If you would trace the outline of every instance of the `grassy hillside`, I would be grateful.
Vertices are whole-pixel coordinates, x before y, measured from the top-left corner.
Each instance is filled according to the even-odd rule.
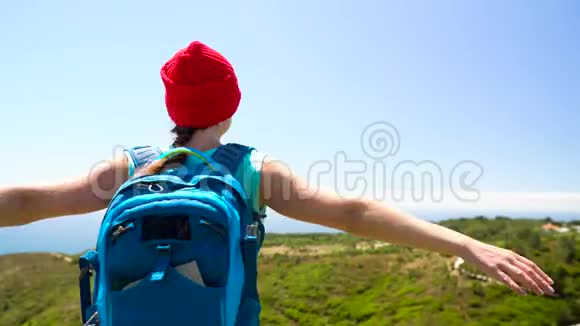
[[[540,325],[571,325],[580,321],[580,235],[573,233],[549,233],[540,230],[541,221],[478,218],[447,221],[443,224],[481,239],[517,250],[534,260],[554,278],[560,297],[517,296],[503,286],[474,279],[452,268],[455,258],[412,249],[386,245],[342,234],[268,235],[260,262],[259,287],[263,304],[262,321],[264,325]],[[79,320],[76,266],[60,257],[42,254],[0,256],[0,325],[79,325]],[[465,266],[465,270],[476,272],[471,266]]]
[[[4,326],[19,325],[80,325],[77,284],[78,280],[78,268],[63,260],[47,254],[21,254],[0,256],[0,325]]]

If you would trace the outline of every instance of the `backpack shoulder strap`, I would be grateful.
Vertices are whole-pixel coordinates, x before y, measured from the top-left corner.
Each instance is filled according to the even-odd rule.
[[[252,212],[249,216],[245,216],[241,221],[242,243],[241,241],[242,257],[244,264],[244,270],[245,278],[240,305],[236,322],[236,326],[259,325],[259,313],[261,309],[259,295],[257,291],[257,266],[258,252],[264,239],[264,227],[257,212]],[[212,156],[213,160],[225,167],[230,174],[234,174],[236,172],[246,155],[251,152],[255,148],[235,143],[231,143],[220,147],[216,151]]]
[[[250,152],[254,148],[243,145],[235,143],[230,143],[220,147],[213,153],[212,158],[215,161],[225,167],[230,174],[234,174],[237,170],[245,157],[246,154]]]
[[[129,175],[132,175],[136,169],[140,168],[152,162],[158,158],[162,153],[161,149],[157,147],[149,146],[137,146],[126,150],[128,157],[132,160],[132,164],[130,164]]]

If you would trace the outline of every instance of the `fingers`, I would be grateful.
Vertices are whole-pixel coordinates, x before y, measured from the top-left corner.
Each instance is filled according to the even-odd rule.
[[[526,294],[526,291],[523,289],[505,273],[498,269],[496,273],[497,275],[498,280],[502,282],[507,286],[513,290],[515,292],[524,295]]]
[[[521,261],[516,259],[514,263],[515,267],[522,271],[532,279],[538,286],[542,292],[537,294],[541,294],[545,293],[550,295],[554,295],[555,293],[554,289],[550,285],[547,280],[532,267],[527,265]]]
[[[544,293],[535,281],[524,271],[520,269],[514,265],[508,264],[504,264],[502,269],[514,280],[526,288],[531,290],[535,292],[535,293],[539,295],[543,295]]]
[[[530,267],[546,281],[550,284],[548,285],[553,285],[554,281],[542,270],[533,262],[526,258],[522,256],[517,255],[517,259],[518,259],[528,266]]]

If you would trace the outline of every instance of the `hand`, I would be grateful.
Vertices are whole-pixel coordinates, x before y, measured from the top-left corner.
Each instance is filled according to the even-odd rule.
[[[545,273],[533,262],[509,250],[497,247],[477,241],[473,241],[465,244],[466,253],[463,258],[468,262],[473,264],[490,276],[503,283],[512,289],[517,293],[524,295],[528,292],[523,288],[534,291],[537,295],[555,295],[555,292],[550,285],[554,284],[551,278]]]

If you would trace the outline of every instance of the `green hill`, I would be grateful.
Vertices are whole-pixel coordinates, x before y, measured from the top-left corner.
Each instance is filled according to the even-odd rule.
[[[554,278],[559,297],[517,296],[506,288],[493,282],[477,280],[472,277],[477,271],[468,265],[460,271],[452,269],[455,258],[402,247],[391,246],[342,234],[268,235],[260,260],[259,288],[263,304],[262,321],[264,325],[541,325],[571,325],[580,321],[580,235],[573,232],[562,233],[541,231],[540,226],[544,221],[475,218],[445,221],[441,223],[483,240],[511,248],[533,259]],[[67,263],[65,257],[45,254],[0,255],[0,325],[79,325],[77,270],[74,259]]]

